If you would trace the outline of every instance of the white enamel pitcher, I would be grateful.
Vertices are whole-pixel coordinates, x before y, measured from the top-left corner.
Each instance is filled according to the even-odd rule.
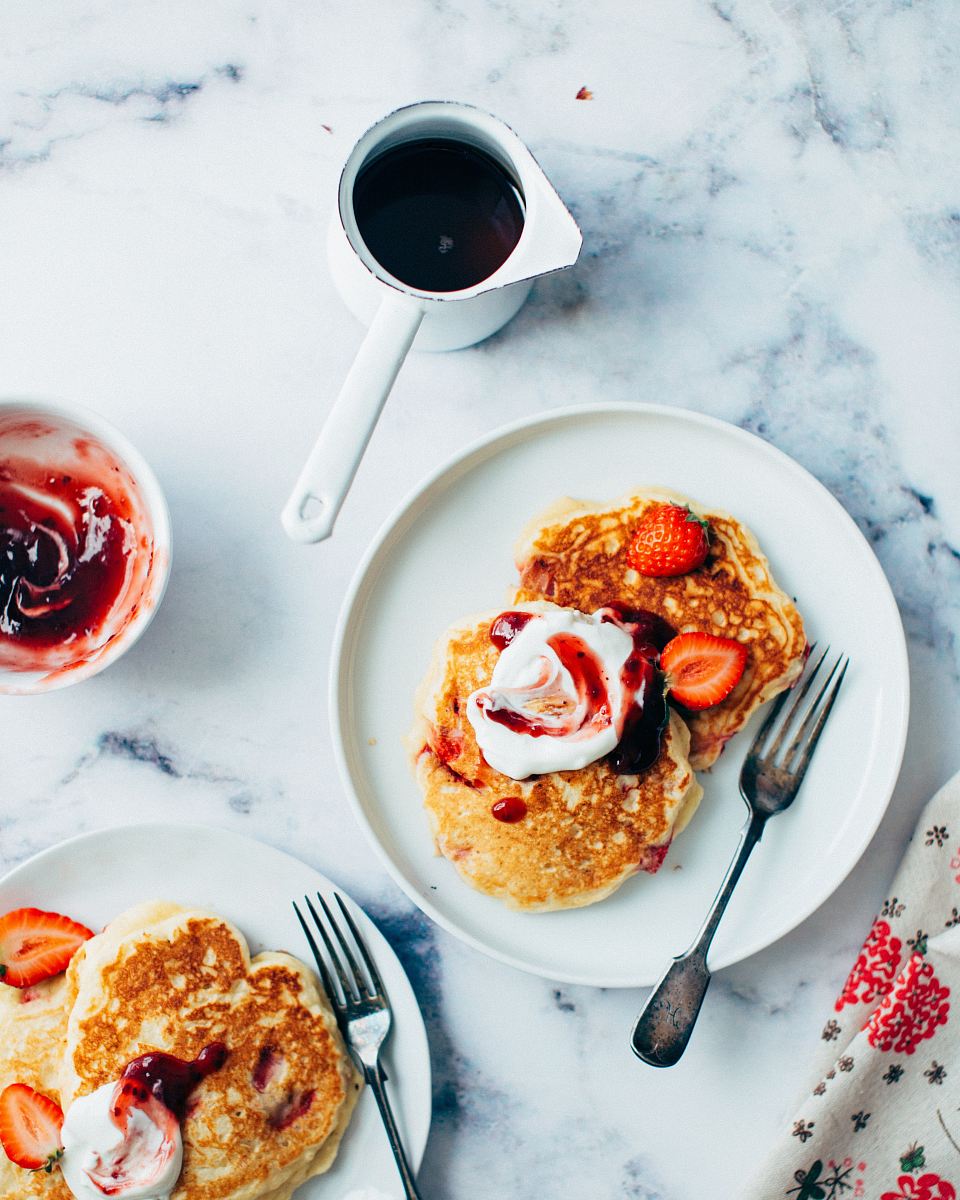
[[[524,302],[536,277],[574,265],[582,246],[581,231],[526,146],[508,126],[483,110],[457,102],[422,102],[396,110],[368,130],[353,148],[340,177],[338,205],[329,230],[328,253],[332,276],[350,310],[370,328],[282,514],[283,529],[297,542],[317,542],[329,536],[386,399],[409,348],[436,351],[464,348],[490,336],[514,316]],[[461,141],[492,156],[515,181],[523,201],[524,225],[515,249],[492,275],[471,287],[451,292],[427,292],[412,288],[387,272],[363,243],[354,214],[353,191],[359,172],[376,157],[402,143],[439,138]]]

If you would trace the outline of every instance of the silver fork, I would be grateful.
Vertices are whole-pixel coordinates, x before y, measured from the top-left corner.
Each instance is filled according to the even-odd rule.
[[[312,931],[295,901],[293,906],[313,954],[321,980],[329,998],[345,1042],[375,1097],[408,1200],[421,1200],[412,1171],[406,1157],[385,1087],[387,1077],[381,1062],[381,1052],[392,1026],[392,1011],[382,979],[355,922],[339,894],[333,894],[366,969],[365,974],[348,940],[323,897],[318,893],[317,897],[326,921],[321,919],[310,899],[305,896],[304,902],[320,935],[339,982],[339,990],[335,985]]]
[[[829,646],[812,667],[813,646],[802,677],[793,691],[784,691],[772,705],[749,750],[740,775],[739,788],[750,814],[742,831],[738,849],[693,945],[682,955],[675,958],[649,996],[635,1023],[632,1036],[633,1051],[644,1061],[659,1068],[674,1065],[684,1053],[711,979],[706,956],[732,892],[756,843],[760,840],[767,820],[788,808],[797,794],[846,673],[850,660],[838,656],[814,699],[800,717],[804,702],[829,652]],[[766,745],[781,711],[790,695],[796,697],[771,745]],[[798,728],[778,761],[789,731],[799,722]]]

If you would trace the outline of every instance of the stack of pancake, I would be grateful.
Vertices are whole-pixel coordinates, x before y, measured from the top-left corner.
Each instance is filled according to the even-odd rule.
[[[58,1101],[66,1113],[75,1099],[119,1078],[126,1064],[149,1051],[163,1051],[191,1062],[209,1044],[222,1041],[229,1052],[224,1065],[197,1085],[182,1123],[185,1163],[172,1200],[287,1200],[302,1182],[330,1168],[359,1094],[360,1082],[343,1045],[333,1015],[313,973],[298,959],[283,953],[262,953],[251,959],[245,939],[229,922],[212,913],[155,901],[122,914],[76,953],[66,974],[22,991],[0,987],[0,1088],[20,1081]],[[0,1200],[38,1196],[66,1200],[72,1197],[59,1173],[28,1173],[0,1156]]]
[[[489,638],[489,627],[499,610],[458,623],[438,640],[429,672],[418,690],[409,748],[437,848],[472,886],[517,908],[539,911],[586,905],[610,896],[632,873],[658,870],[671,841],[692,818],[703,792],[693,771],[708,768],[757,707],[792,685],[802,670],[807,641],[797,608],[772,578],[769,564],[752,533],[729,514],[705,508],[673,492],[645,488],[608,505],[563,499],[528,523],[514,552],[520,580],[510,595],[509,608],[543,613],[555,605],[590,613],[610,605],[650,611],[664,618],[676,633],[702,632],[738,640],[748,648],[747,664],[740,682],[722,703],[695,713],[671,711],[657,763],[639,775],[617,775],[603,758],[580,770],[535,776],[519,782],[497,773],[484,761],[466,713],[468,695],[489,682],[499,651]],[[686,574],[669,577],[640,576],[627,562],[627,551],[640,518],[651,505],[684,504],[710,525],[710,549],[704,565]],[[528,812],[522,821],[507,824],[491,818],[491,805],[505,796],[520,796]]]

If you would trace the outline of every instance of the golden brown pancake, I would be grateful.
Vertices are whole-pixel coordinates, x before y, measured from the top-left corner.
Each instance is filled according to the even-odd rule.
[[[521,534],[514,554],[521,579],[514,595],[517,602],[546,600],[589,613],[614,602],[660,614],[678,632],[699,631],[740,640],[750,651],[743,677],[728,698],[710,709],[683,715],[691,734],[690,762],[697,771],[714,764],[728,739],[740,730],[758,706],[790,686],[801,672],[807,642],[802,621],[793,603],[773,579],[768,562],[752,533],[728,513],[704,507],[673,492],[646,488],[607,505],[564,498],[533,519]],[[654,503],[688,504],[694,513],[710,523],[710,554],[702,566],[689,574],[665,578],[642,577],[627,564],[626,553],[641,514]]]
[[[60,1103],[58,1077],[65,1038],[68,1010],[64,976],[59,976],[22,990],[0,984],[0,1092],[11,1083],[23,1083]],[[0,1200],[23,1200],[41,1196],[49,1200],[72,1200],[72,1196],[57,1169],[51,1173],[29,1171],[12,1164],[0,1148]]]
[[[432,667],[416,695],[416,723],[408,744],[438,850],[473,887],[519,909],[548,910],[587,905],[607,897],[637,871],[657,871],[673,837],[691,819],[702,793],[686,757],[690,738],[682,721],[674,715],[664,733],[659,761],[641,775],[617,775],[602,759],[576,771],[548,773],[519,782],[492,769],[483,758],[466,715],[468,695],[489,681],[499,652],[488,635],[495,611],[456,625],[438,641]],[[495,803],[513,797],[521,798],[527,813],[515,823],[504,823],[491,814]],[[531,612],[549,612],[554,605],[535,603],[515,606]]]
[[[210,1043],[223,1042],[229,1051],[225,1065],[202,1081],[192,1095],[183,1124],[184,1166],[172,1200],[285,1200],[301,1182],[329,1168],[359,1092],[359,1082],[315,977],[299,960],[283,953],[264,953],[251,960],[245,940],[233,926],[216,914],[160,904],[143,906],[113,923],[76,954],[66,976],[67,997],[72,997],[61,1080],[62,1107],[116,1079],[132,1059],[157,1049],[191,1061]]]

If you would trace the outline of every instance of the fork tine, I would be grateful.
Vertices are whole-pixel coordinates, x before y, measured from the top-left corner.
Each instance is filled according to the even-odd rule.
[[[785,770],[789,770],[791,760],[799,749],[805,744],[808,734],[817,717],[820,705],[826,694],[842,661],[840,655],[833,665],[814,699],[810,704],[797,731],[784,754],[781,765]]]
[[[770,706],[766,715],[751,744],[750,753],[759,754],[764,741],[790,694],[789,689],[780,693]]]
[[[335,892],[335,898],[352,934],[367,970],[369,977],[377,996],[385,998],[386,992],[381,978],[364,940],[340,894]]]
[[[773,743],[765,753],[763,757],[770,761],[777,755],[782,746],[790,727],[800,711],[803,702],[829,651],[829,645],[823,652],[814,666],[802,683]]]
[[[293,906],[302,929],[310,946],[324,990],[334,1007],[339,1008],[340,1003],[330,975],[322,955],[310,928],[297,905],[294,901]]]
[[[355,990],[361,998],[368,997],[370,993],[363,973],[352,950],[341,929],[323,896],[318,893],[317,897],[322,907],[328,923],[334,933],[352,972]]]
[[[354,997],[350,982],[341,960],[328,934],[324,924],[310,900],[309,897],[305,897],[305,902],[312,916],[326,948],[331,961],[335,969],[343,991],[344,1003],[349,1004]],[[317,898],[323,903],[318,893]]]
[[[770,706],[756,734],[750,747],[750,754],[759,755],[765,740],[791,693],[791,689],[787,689],[779,694]],[[809,660],[815,650],[817,644],[813,643],[810,648]]]
[[[813,728],[810,732],[806,745],[795,768],[791,773],[795,781],[795,788],[799,788],[828,717],[842,685],[849,663],[849,658],[843,660],[843,666],[838,676]]]

